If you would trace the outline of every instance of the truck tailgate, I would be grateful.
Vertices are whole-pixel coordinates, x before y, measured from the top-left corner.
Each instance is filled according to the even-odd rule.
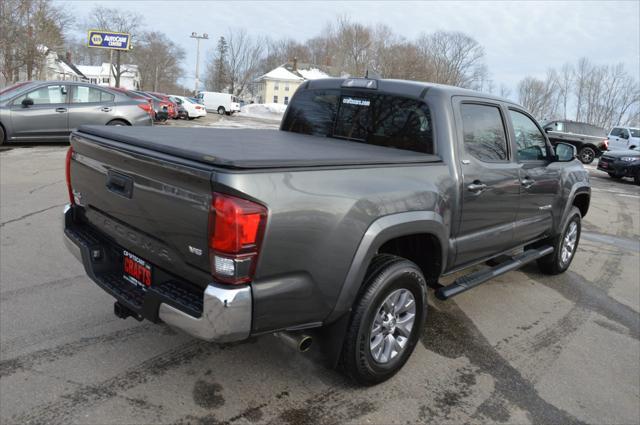
[[[94,141],[74,134],[70,139],[74,153],[70,168],[72,189],[78,205],[83,207],[85,221],[110,237],[120,246],[146,261],[171,273],[203,286],[210,280],[208,253],[208,227],[211,192],[212,170],[205,165],[179,163],[124,149],[116,142],[110,147],[108,140]]]

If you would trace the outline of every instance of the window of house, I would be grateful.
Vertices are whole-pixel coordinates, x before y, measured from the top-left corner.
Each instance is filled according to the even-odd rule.
[[[109,83],[109,78],[102,78],[102,82],[105,83],[109,84],[107,83]]]
[[[517,111],[511,110],[509,112],[513,125],[517,150],[517,158],[519,161],[534,160],[543,160],[547,158],[547,149],[546,140],[543,134],[529,117]]]
[[[465,150],[470,154],[479,160],[488,162],[497,161],[504,161],[508,159],[506,136],[504,125],[500,111],[497,106],[492,106],[476,104],[461,104],[461,110],[463,129],[463,139]]]
[[[66,97],[67,91],[65,85],[50,85],[41,87],[22,96],[21,96],[14,100],[14,104],[21,104],[24,99],[28,98],[33,100],[34,105],[45,104],[51,104],[66,103]]]
[[[276,81],[274,84],[274,90],[277,91],[279,90],[279,82]]]
[[[76,86],[73,93],[72,98],[72,103],[91,103],[108,102],[112,102],[115,98],[114,94],[92,87],[84,86]]]
[[[288,105],[289,101],[289,97],[287,96],[285,96],[284,99],[284,104],[287,105]]]
[[[290,89],[290,85],[287,81],[287,83],[285,83],[284,88],[285,91],[289,91]]]
[[[273,97],[273,103],[278,103],[278,96],[276,95],[274,96]]]

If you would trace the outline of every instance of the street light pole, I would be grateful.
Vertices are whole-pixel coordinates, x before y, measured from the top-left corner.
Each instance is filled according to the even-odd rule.
[[[192,32],[190,38],[195,38],[197,42],[196,68],[195,71],[195,83],[194,94],[196,97],[198,92],[199,86],[199,54],[200,40],[203,39],[208,39],[208,34],[204,33],[201,35],[197,34],[196,32]]]

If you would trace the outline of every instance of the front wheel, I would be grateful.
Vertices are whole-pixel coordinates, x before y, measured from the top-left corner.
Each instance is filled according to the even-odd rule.
[[[222,106],[220,106],[217,110],[218,114],[220,115],[224,115],[225,113],[226,112],[224,107]]]
[[[538,260],[538,266],[543,273],[553,275],[562,273],[568,269],[575,255],[579,242],[581,231],[581,215],[580,210],[576,207],[572,207],[566,221],[561,234],[551,239],[550,242],[554,248],[554,252]]]
[[[621,179],[624,177],[622,176],[614,174],[616,173],[609,172],[608,175],[612,178],[617,179]]]
[[[0,124],[0,146],[4,145],[5,141],[5,134],[4,129]]]
[[[422,332],[426,315],[426,282],[420,269],[413,263],[400,257],[389,255],[379,255],[373,260],[365,278],[364,289],[354,307],[343,346],[340,362],[340,366],[344,373],[358,383],[365,385],[373,385],[389,379],[401,369],[412,353]]]
[[[582,148],[579,152],[579,157],[580,161],[584,164],[588,164],[592,163],[595,158],[596,154],[595,150],[591,147],[586,146]]]

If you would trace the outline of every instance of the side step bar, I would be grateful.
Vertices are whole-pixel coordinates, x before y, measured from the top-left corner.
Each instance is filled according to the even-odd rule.
[[[498,276],[519,268],[528,263],[552,253],[555,249],[551,246],[545,246],[534,249],[529,249],[515,256],[511,259],[501,263],[489,269],[485,269],[460,277],[450,284],[439,288],[435,292],[436,297],[441,300],[446,300],[481,284]]]

